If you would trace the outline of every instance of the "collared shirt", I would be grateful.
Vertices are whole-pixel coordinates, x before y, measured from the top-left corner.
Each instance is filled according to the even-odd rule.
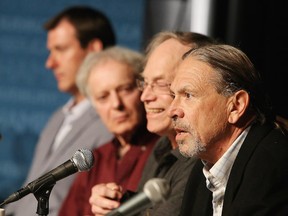
[[[172,150],[172,145],[167,137],[162,137],[155,146],[151,155],[146,163],[144,171],[143,170],[141,181],[138,187],[138,191],[142,191],[144,185],[149,179],[154,178],[162,178],[166,179],[170,186],[171,192],[168,198],[164,202],[157,204],[150,208],[144,210],[136,215],[147,216],[171,216],[178,215],[180,211],[184,192],[187,181],[191,171],[196,161],[196,158],[189,158],[185,157],[180,153],[178,148]]]
[[[77,105],[73,106],[74,101],[75,100],[71,99],[63,106],[62,110],[65,116],[65,118],[56,136],[52,147],[52,151],[54,151],[59,147],[61,143],[68,134],[72,129],[73,125],[73,122],[83,115],[89,108],[90,106],[90,101],[87,99],[85,99],[79,103]]]
[[[156,135],[142,130],[135,133],[138,135],[133,146],[132,144],[129,149],[120,160],[118,156],[120,145],[116,138],[110,142],[99,147],[93,150],[94,160],[95,158],[94,165],[88,172],[82,172],[78,174],[68,193],[64,202],[63,203],[58,215],[65,216],[95,215],[91,211],[91,206],[89,202],[89,199],[91,195],[91,189],[97,184],[110,182],[114,182],[117,184],[122,186],[123,191],[130,190],[135,191],[138,185],[143,169],[150,154],[156,142],[160,138]]]
[[[206,186],[212,193],[213,198],[212,202],[213,210],[213,216],[222,216],[222,211],[225,191],[228,180],[233,164],[242,145],[251,127],[247,127],[240,135],[232,144],[220,159],[215,163],[213,167],[209,170],[207,166],[205,166],[205,161],[204,164],[203,172],[206,179]]]

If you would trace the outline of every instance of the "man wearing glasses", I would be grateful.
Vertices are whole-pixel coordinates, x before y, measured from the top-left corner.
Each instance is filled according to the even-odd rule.
[[[156,205],[140,213],[140,215],[166,216],[179,215],[183,195],[188,176],[188,174],[194,165],[196,158],[186,158],[180,154],[175,138],[175,133],[171,120],[168,116],[168,109],[172,101],[170,93],[170,80],[173,78],[175,69],[180,61],[183,54],[191,48],[213,43],[212,39],[200,34],[188,32],[159,32],[153,39],[147,48],[146,63],[142,76],[137,81],[137,86],[142,92],[141,99],[144,103],[146,112],[147,124],[147,129],[152,132],[162,136],[154,148],[152,153],[147,161],[138,187],[138,191],[142,191],[144,184],[151,178],[165,178],[170,184],[171,192],[169,198],[164,202]],[[92,211],[95,215],[104,215],[120,205],[120,199],[123,195],[116,184],[109,183],[94,186],[90,200]]]

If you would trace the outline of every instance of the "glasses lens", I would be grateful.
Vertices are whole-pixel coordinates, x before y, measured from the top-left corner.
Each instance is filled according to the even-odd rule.
[[[170,85],[167,83],[155,83],[153,87],[153,91],[156,93],[161,94],[169,94],[170,92],[170,87],[169,89]]]
[[[144,80],[137,79],[136,82],[137,88],[141,91],[145,90],[144,89]]]

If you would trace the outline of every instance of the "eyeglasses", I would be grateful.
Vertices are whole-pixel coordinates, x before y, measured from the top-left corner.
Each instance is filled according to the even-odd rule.
[[[136,81],[137,87],[140,91],[144,91],[149,85],[151,89],[154,93],[159,94],[170,94],[170,84],[166,82],[162,81],[158,81],[150,83],[147,82],[141,79],[137,79]]]

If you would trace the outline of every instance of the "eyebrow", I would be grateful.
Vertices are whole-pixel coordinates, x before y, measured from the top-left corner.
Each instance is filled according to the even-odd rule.
[[[189,92],[193,90],[190,90],[189,86],[187,85],[184,86],[179,88],[176,92],[180,94],[185,92],[189,91]],[[175,95],[175,91],[173,91],[174,93]]]
[[[154,77],[153,76],[152,81],[162,80],[166,80],[165,77],[161,76],[157,76],[159,77]],[[142,76],[143,79],[147,79],[147,77]]]

